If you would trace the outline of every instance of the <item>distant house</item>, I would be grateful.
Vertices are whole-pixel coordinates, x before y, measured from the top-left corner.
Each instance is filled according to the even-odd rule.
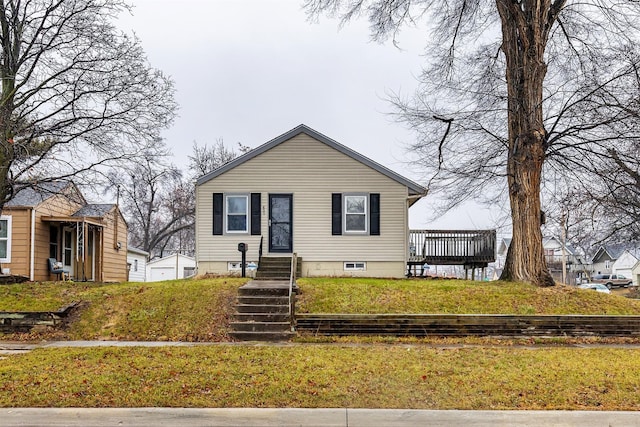
[[[631,270],[639,258],[639,251],[640,243],[636,242],[627,242],[629,243],[609,244],[600,246],[592,258],[592,274],[602,274],[611,273],[622,274],[628,277],[631,277]],[[616,264],[619,258],[621,261]]]
[[[633,273],[633,269],[637,262],[638,263],[639,259],[636,255],[629,250],[624,250],[613,263],[612,268],[612,273],[625,276],[626,278],[630,278],[635,279]],[[635,284],[637,282],[634,280]]]
[[[193,276],[196,270],[196,261],[194,258],[180,254],[174,254],[169,256],[153,260],[148,262],[146,274],[148,283],[150,282],[187,278]]]
[[[146,280],[147,261],[149,257],[149,253],[137,248],[129,247],[127,251],[127,259],[128,277],[128,281],[133,282],[145,282]]]
[[[0,263],[4,274],[21,275],[35,281],[52,280],[60,277],[51,271],[52,264],[59,263],[66,275],[75,280],[84,281],[119,282],[127,280],[127,224],[116,204],[89,204],[76,186],[72,182],[56,181],[24,186],[19,189],[11,200],[5,204],[0,221]]]
[[[241,258],[238,243],[248,243],[247,261],[257,263],[260,254],[267,257],[288,256],[295,252],[301,259],[302,276],[362,276],[401,277],[405,275],[409,254],[408,208],[425,194],[424,188],[341,144],[304,125],[300,125],[200,178],[196,185],[196,256],[199,272],[225,274],[235,270]]]
[[[556,281],[562,281],[563,265],[563,259],[566,269],[567,275],[566,280],[569,284],[573,284],[576,280],[577,276],[584,276],[588,271],[588,266],[584,259],[572,245],[563,245],[561,240],[554,236],[545,236],[543,239],[543,247],[546,264],[550,272]],[[503,238],[498,245],[498,257],[504,261],[505,260],[512,238]]]

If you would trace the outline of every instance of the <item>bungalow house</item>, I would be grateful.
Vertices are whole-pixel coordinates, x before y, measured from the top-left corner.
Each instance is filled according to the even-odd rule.
[[[62,276],[52,271],[53,264],[61,263],[58,270],[64,270],[65,275],[75,280],[86,281],[117,282],[127,280],[127,225],[116,204],[89,204],[75,185],[70,182],[56,181],[24,186],[18,190],[14,197],[5,204],[0,220],[0,263],[3,274],[23,275],[33,281],[52,280]]]
[[[408,208],[426,194],[424,188],[341,144],[304,125],[300,125],[198,179],[196,186],[196,258],[199,273],[226,274],[235,269],[241,259],[238,243],[247,243],[246,261],[257,263],[260,256],[290,256],[295,252],[300,259],[302,276],[360,276],[401,277],[405,275],[409,252]]]

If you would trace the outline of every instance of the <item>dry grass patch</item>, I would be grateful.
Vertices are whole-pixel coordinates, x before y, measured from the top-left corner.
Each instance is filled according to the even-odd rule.
[[[439,409],[543,409],[640,410],[640,359],[636,357],[637,350],[593,348],[586,349],[566,348],[434,348],[420,345],[402,346],[372,345],[360,346],[314,345],[278,347],[270,346],[222,346],[185,348],[170,347],[152,348],[40,349],[29,354],[13,356],[0,360],[0,407],[135,407],[161,406],[176,407],[355,407]]]
[[[614,295],[607,295],[562,285],[549,288],[540,288],[529,284],[505,282],[479,282],[456,280],[403,280],[348,278],[306,278],[297,280],[301,291],[297,303],[297,311],[303,313],[351,313],[356,314],[399,313],[478,314],[577,314],[620,315],[640,314],[640,301]]]
[[[147,283],[93,284],[65,282],[13,285],[22,287],[13,289],[11,293],[20,293],[20,297],[14,298],[0,286],[0,306],[7,310],[23,310],[28,311],[55,310],[72,301],[83,301],[84,307],[67,330],[45,333],[34,333],[21,337],[29,339],[65,339],[88,340],[98,339],[133,340],[228,341],[228,326],[237,290],[248,279],[232,278],[214,278],[197,280],[179,280]],[[30,303],[41,298],[41,303]]]

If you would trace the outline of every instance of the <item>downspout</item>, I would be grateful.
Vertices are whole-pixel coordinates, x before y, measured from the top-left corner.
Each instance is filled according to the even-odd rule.
[[[30,256],[30,281],[34,281],[35,269],[35,231],[36,215],[35,208],[31,208],[31,223]]]

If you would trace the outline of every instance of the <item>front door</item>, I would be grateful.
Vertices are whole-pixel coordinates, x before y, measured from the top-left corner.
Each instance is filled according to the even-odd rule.
[[[74,229],[67,227],[63,227],[62,252],[62,260],[64,267],[64,269],[68,271],[70,275],[70,277],[74,277],[75,270]]]
[[[269,194],[269,252],[282,253],[292,253],[292,194]]]

